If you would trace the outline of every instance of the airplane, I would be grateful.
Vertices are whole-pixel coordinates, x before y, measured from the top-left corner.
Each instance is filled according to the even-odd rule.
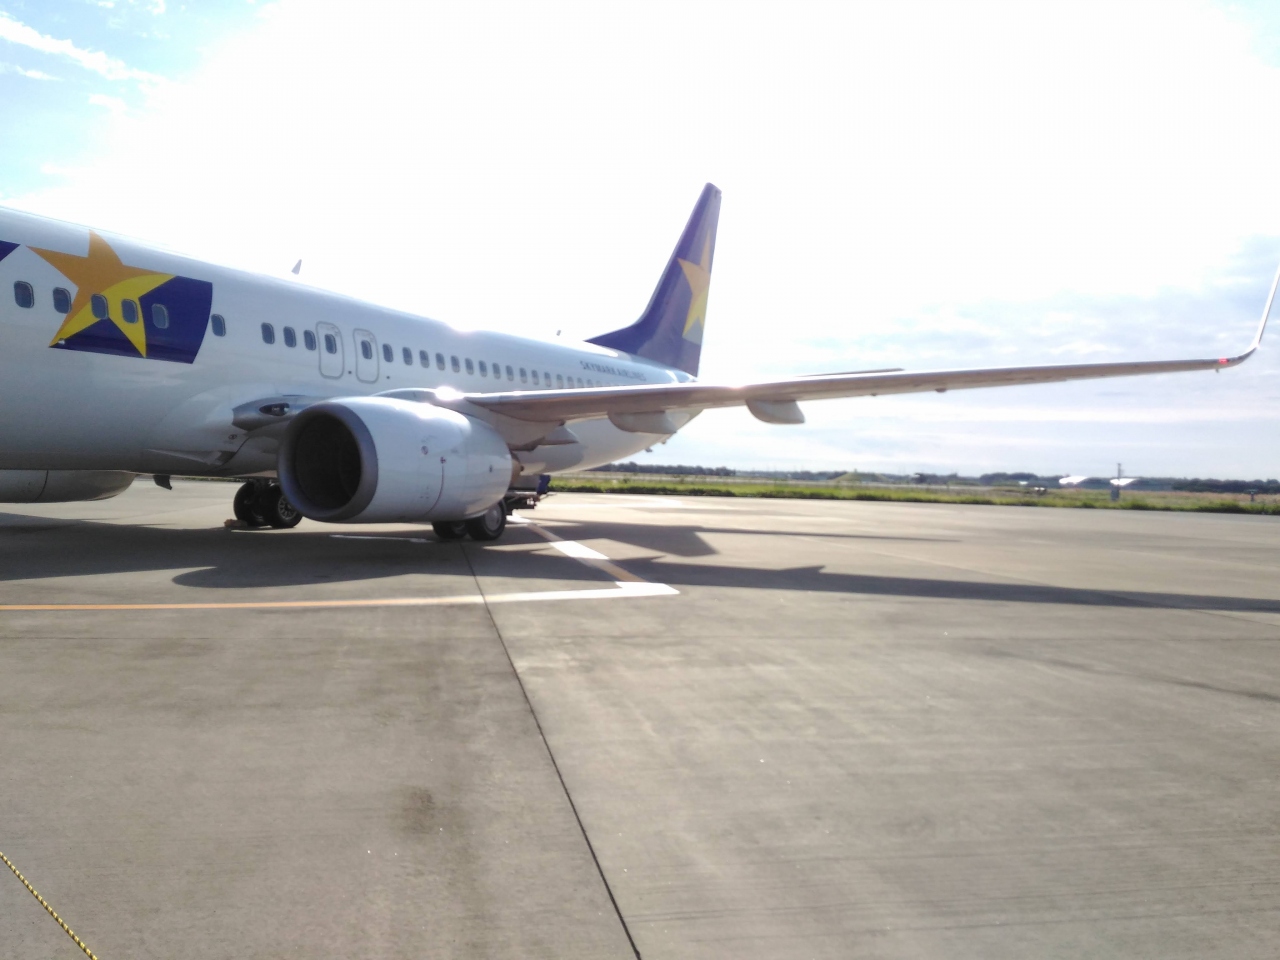
[[[0,503],[101,500],[122,493],[138,475],[151,474],[164,486],[172,475],[242,479],[232,506],[237,519],[252,527],[291,528],[303,517],[334,523],[430,522],[440,539],[490,541],[502,536],[510,510],[536,504],[540,477],[614,462],[664,441],[708,408],[742,406],[766,424],[803,424],[802,401],[1229,368],[1244,362],[1258,349],[1280,278],[1277,272],[1251,346],[1236,357],[913,372],[898,369],[845,372],[735,385],[697,381],[721,200],[721,190],[707,183],[642,315],[634,323],[579,343],[548,342],[494,332],[463,332],[435,320],[366,303],[286,279],[252,274],[178,255],[116,235],[0,208]]]

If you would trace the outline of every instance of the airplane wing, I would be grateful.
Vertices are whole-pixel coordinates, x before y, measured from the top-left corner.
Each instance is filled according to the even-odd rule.
[[[1222,358],[1077,364],[915,372],[895,370],[808,376],[741,385],[723,385],[693,382],[559,390],[459,393],[448,391],[413,391],[436,393],[433,401],[450,407],[468,404],[513,419],[540,423],[559,422],[606,416],[624,429],[660,433],[675,425],[663,415],[670,411],[698,411],[709,408],[746,405],[757,418],[774,423],[803,423],[796,401],[992,387],[1204,370],[1219,370],[1239,365],[1257,351],[1280,280],[1278,270],[1251,346],[1239,356]]]
[[[742,385],[684,382],[573,389],[489,392],[461,392],[450,387],[397,389],[377,395],[429,403],[488,419],[516,449],[529,449],[541,443],[572,443],[577,439],[561,426],[574,421],[606,417],[623,431],[671,435],[700,411],[711,408],[745,405],[755,417],[769,423],[796,424],[805,421],[797,401],[993,387],[1230,368],[1246,361],[1259,347],[1280,281],[1278,269],[1251,346],[1235,357],[1013,367],[915,372],[892,369],[813,375]],[[326,397],[283,396],[252,401],[235,407],[233,424],[246,431],[280,431],[296,413]]]
[[[804,377],[741,385],[679,383],[568,390],[458,394],[460,399],[516,419],[544,422],[565,421],[618,414],[635,414],[681,409],[701,409],[742,405],[789,404],[795,401],[950,390],[1226,368],[1244,362],[1248,353],[1232,358],[1061,365],[859,375],[842,374]]]

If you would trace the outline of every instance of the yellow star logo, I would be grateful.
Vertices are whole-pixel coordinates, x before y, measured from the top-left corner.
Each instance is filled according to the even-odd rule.
[[[699,264],[677,258],[691,290],[691,300],[683,333],[684,339],[700,344],[702,339],[709,292],[711,257],[711,237],[708,231]]]
[[[107,300],[109,318],[142,356],[146,356],[146,335],[142,318],[132,323],[125,322],[122,305],[123,300],[139,301],[142,296],[171,279],[174,275],[158,274],[147,270],[124,265],[105,239],[90,230],[88,255],[84,257],[50,250],[31,248],[68,279],[77,289],[67,316],[52,341],[51,345],[81,332],[99,321],[92,311],[91,299],[94,294],[102,294]]]

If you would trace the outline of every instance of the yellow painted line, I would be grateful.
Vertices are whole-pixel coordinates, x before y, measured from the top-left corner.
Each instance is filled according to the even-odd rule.
[[[413,598],[364,598],[344,600],[301,600],[222,602],[63,604],[0,604],[0,611],[26,612],[37,611],[174,611],[211,610],[374,607],[379,606],[416,606],[482,603],[482,598],[477,595]]]
[[[165,603],[5,604],[0,604],[0,612],[108,612],[299,609],[339,609],[393,607],[413,607],[486,604],[486,597],[479,594],[435,597],[413,597],[289,600],[185,602]],[[580,543],[564,539],[525,519],[522,524],[546,540],[561,553],[610,576],[615,586],[602,588],[498,594],[487,596],[488,604],[537,602],[559,600],[592,600],[677,595],[679,591],[665,584],[652,583],[620,567],[602,554]],[[404,542],[404,538],[390,537],[360,537]]]

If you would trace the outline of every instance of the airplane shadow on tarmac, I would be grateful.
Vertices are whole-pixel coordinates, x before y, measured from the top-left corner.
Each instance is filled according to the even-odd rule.
[[[471,576],[471,566],[464,551],[493,551],[492,546],[436,542],[429,530],[380,533],[363,539],[360,527],[281,531],[229,531],[222,529],[178,529],[77,520],[55,520],[0,513],[0,583],[128,572],[175,570],[174,584],[204,589],[265,587],[378,580],[411,574]],[[1216,595],[1087,589],[1032,584],[832,573],[819,566],[780,569],[677,562],[668,557],[716,554],[699,534],[717,532],[759,535],[760,531],[584,522],[577,527],[580,536],[631,543],[666,556],[622,561],[626,569],[649,580],[674,586],[815,592],[989,602],[1184,609],[1252,613],[1280,613],[1280,600]],[[541,552],[535,557],[499,548],[491,554],[497,567],[485,575],[527,579],[600,582],[602,574],[556,553]],[[500,546],[548,545],[533,532],[512,526]]]

